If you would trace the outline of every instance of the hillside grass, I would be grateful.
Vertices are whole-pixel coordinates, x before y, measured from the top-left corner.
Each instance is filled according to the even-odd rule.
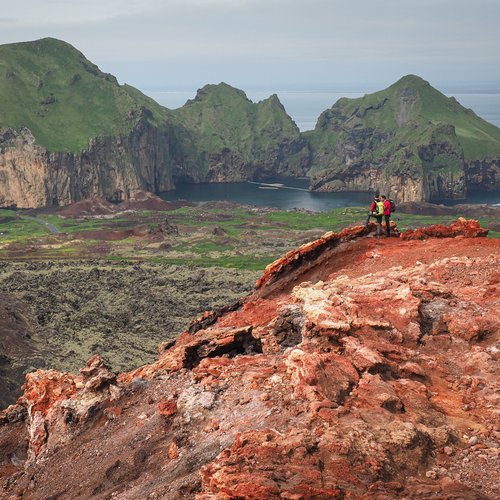
[[[130,132],[141,115],[141,107],[148,107],[152,119],[160,123],[168,111],[130,86],[120,86],[114,77],[103,72],[69,44],[52,38],[47,38],[37,41],[4,45],[0,47],[0,125],[17,129],[28,127],[38,142],[50,151],[67,152],[78,152],[88,148],[90,138],[114,136]]]
[[[315,130],[306,134],[315,151],[326,155],[332,165],[336,168],[334,152],[337,144],[345,135],[360,129],[379,131],[389,134],[389,139],[379,143],[373,142],[365,153],[366,159],[381,160],[392,157],[405,146],[414,154],[413,164],[419,163],[418,152],[419,146],[435,143],[448,143],[450,148],[456,152],[449,158],[437,158],[430,168],[443,168],[454,171],[461,167],[459,159],[463,150],[464,160],[482,159],[500,156],[500,128],[478,117],[472,110],[464,108],[456,99],[447,97],[418,76],[408,75],[386,89],[354,99],[342,98],[330,109],[321,115]],[[419,172],[415,168],[413,174],[418,176]],[[323,169],[327,160],[323,159]],[[312,170],[317,169],[319,165],[315,165]]]
[[[287,114],[276,95],[254,104],[244,92],[224,83],[216,85],[207,85],[198,91],[195,99],[189,101],[182,107],[172,111],[177,121],[197,136],[196,147],[205,154],[214,155],[219,154],[226,148],[232,152],[237,152],[247,161],[251,161],[254,150],[264,150],[275,145],[277,138],[282,137],[292,138],[300,136],[299,128]]]

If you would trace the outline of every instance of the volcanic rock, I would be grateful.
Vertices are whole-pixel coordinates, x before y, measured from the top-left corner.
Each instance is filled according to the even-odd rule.
[[[500,329],[498,298],[499,241],[484,238],[475,221],[459,221],[450,227],[430,227],[425,240],[404,238],[377,239],[368,237],[375,226],[349,228],[338,234],[331,233],[288,254],[268,267],[253,293],[240,303],[217,312],[208,312],[172,343],[163,345],[158,361],[114,378],[98,357],[92,358],[80,376],[50,371],[28,374],[24,396],[0,415],[0,470],[4,496],[15,498],[181,498],[208,499],[445,498],[496,498],[500,495],[498,459],[498,336]]]
[[[162,211],[171,210],[175,207],[173,204],[165,201],[152,193],[140,190],[135,193],[130,198],[123,201],[117,206],[118,210],[155,210]]]
[[[59,210],[60,215],[68,217],[76,217],[100,215],[107,215],[115,212],[115,206],[104,198],[95,197],[73,203],[64,207]]]

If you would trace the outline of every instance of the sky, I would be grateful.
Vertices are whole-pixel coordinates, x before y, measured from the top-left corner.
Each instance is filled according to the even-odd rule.
[[[357,91],[386,87],[406,74],[417,74],[439,88],[448,90],[500,88],[500,0],[17,0],[0,0],[0,43],[26,41],[50,36],[70,42],[104,71],[114,74],[121,83],[128,83],[144,90],[199,88],[205,84],[223,81],[244,89],[291,89]]]

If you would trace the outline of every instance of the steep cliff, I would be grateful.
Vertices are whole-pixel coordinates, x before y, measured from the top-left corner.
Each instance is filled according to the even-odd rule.
[[[131,87],[119,84],[113,76],[102,72],[78,51],[65,42],[49,38],[36,41],[0,46],[0,96],[2,103],[0,120],[0,206],[32,207],[67,204],[92,196],[105,196],[111,200],[121,201],[138,190],[162,191],[172,188],[172,162],[177,153],[179,127],[174,126],[167,110]]]
[[[38,144],[28,128],[21,128],[19,132],[12,129],[0,129],[0,206],[15,206],[23,208],[64,205],[95,196],[104,197],[111,201],[121,201],[144,189],[153,192],[165,191],[173,188],[170,146],[172,139],[169,129],[155,127],[145,118],[138,121],[130,133],[122,135],[90,138],[88,148],[77,153],[69,152],[51,152]]]
[[[435,226],[383,241],[367,237],[374,228],[357,227],[326,235],[289,253],[266,269],[254,292],[244,300],[217,312],[207,312],[173,342],[161,345],[157,362],[117,376],[95,355],[78,375],[40,370],[28,375],[21,400],[0,414],[0,475],[5,498],[145,498],[248,499],[413,498],[497,498],[499,493],[497,402],[499,313],[498,308],[498,240],[486,239],[477,222],[461,220],[449,227]]]
[[[500,188],[500,129],[479,118],[470,110],[465,109],[453,98],[448,98],[417,76],[408,75],[385,90],[356,99],[343,98],[319,117],[315,130],[307,134],[313,150],[312,165],[310,172],[312,189],[323,191],[380,190],[401,201],[433,201],[465,198],[468,188],[495,189]]]

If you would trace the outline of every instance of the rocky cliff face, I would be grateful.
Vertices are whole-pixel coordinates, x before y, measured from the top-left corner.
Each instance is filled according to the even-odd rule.
[[[91,140],[88,149],[79,153],[50,152],[38,144],[29,130],[24,128],[19,133],[11,129],[2,129],[0,135],[0,206],[15,206],[24,208],[59,205],[65,205],[95,196],[103,197],[116,202],[129,198],[139,191],[144,190],[155,192],[164,191],[173,188],[172,173],[172,161],[170,151],[171,136],[168,130],[155,128],[145,120],[139,120],[137,125],[130,134],[124,136],[97,138]]]
[[[486,160],[476,160],[467,162],[465,166],[465,173],[467,185],[470,189],[493,190],[500,190],[500,157]]]
[[[496,170],[491,168],[491,160],[484,161],[482,167],[477,167],[476,184],[473,183],[473,175],[467,177],[465,164],[462,151],[446,140],[439,142],[430,141],[424,144],[400,144],[397,151],[393,153],[380,154],[377,150],[384,148],[386,143],[394,140],[394,136],[387,136],[374,129],[360,129],[340,136],[332,149],[324,150],[316,160],[317,167],[313,167],[312,174],[311,188],[318,191],[376,191],[387,194],[399,202],[426,201],[435,202],[447,199],[463,199],[467,196],[468,178],[471,188],[485,184],[496,185],[498,176]]]
[[[206,182],[237,182],[262,179],[279,176],[303,176],[309,167],[310,159],[309,145],[301,135],[299,129],[287,113],[276,95],[257,103],[250,101],[243,91],[222,83],[217,85],[208,85],[199,90],[195,98],[173,112],[175,117],[190,136],[190,143],[184,142],[183,150],[195,155],[199,178]]]
[[[499,328],[497,267],[500,248],[496,240],[481,238],[485,233],[475,222],[461,220],[450,227],[437,226],[382,241],[367,237],[373,228],[358,227],[327,235],[290,253],[268,267],[250,297],[220,312],[207,312],[174,342],[160,346],[158,362],[115,376],[98,356],[91,358],[79,375],[40,370],[28,375],[20,402],[0,414],[0,473],[6,498],[195,498],[199,500],[230,498],[493,498],[498,496],[497,348]]]

